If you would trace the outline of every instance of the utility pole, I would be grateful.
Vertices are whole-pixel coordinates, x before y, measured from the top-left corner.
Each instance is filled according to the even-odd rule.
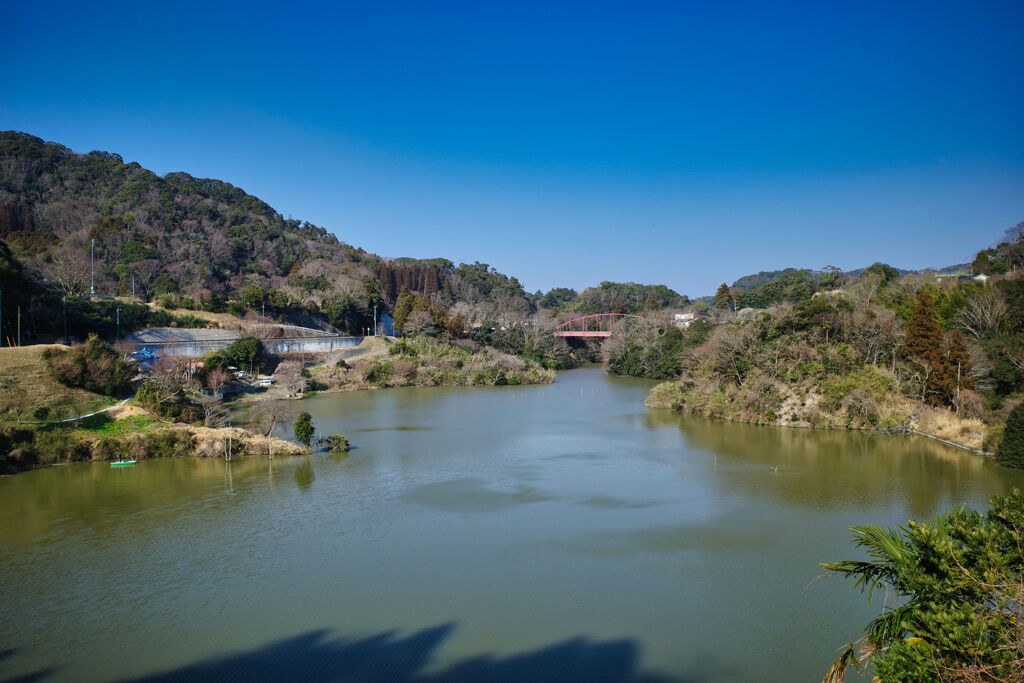
[[[375,303],[374,308],[374,323],[373,336],[377,336],[377,306]]]
[[[132,278],[132,299],[134,303],[136,296],[135,281],[135,277],[133,273]]]
[[[95,272],[94,268],[95,254],[95,241],[94,237],[91,241],[91,296],[95,296]]]
[[[119,304],[116,308],[116,341],[120,342],[120,317],[121,307]]]
[[[66,344],[68,343],[67,322],[67,299],[66,295],[62,297],[63,311],[64,343]]]

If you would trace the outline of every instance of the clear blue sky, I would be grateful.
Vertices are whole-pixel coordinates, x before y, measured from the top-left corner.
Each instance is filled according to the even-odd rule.
[[[81,151],[109,149],[160,173],[177,170],[228,180],[290,215],[325,226],[344,240],[383,255],[481,260],[520,278],[529,290],[592,284],[605,279],[664,283],[695,296],[746,273],[788,266],[854,268],[880,259],[902,267],[945,265],[967,259],[1024,216],[1024,1],[906,2],[599,2],[103,3],[0,0],[1,128],[23,130]]]

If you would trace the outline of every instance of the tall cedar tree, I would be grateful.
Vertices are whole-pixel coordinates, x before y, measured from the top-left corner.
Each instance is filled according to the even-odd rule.
[[[405,322],[409,315],[412,311],[415,303],[415,299],[408,289],[403,288],[397,299],[394,307],[392,316],[394,328],[401,332]]]
[[[715,295],[715,304],[717,308],[726,309],[731,307],[731,294],[728,286],[726,283],[722,283],[718,288]]]
[[[997,460],[1003,465],[1020,468],[1024,468],[1024,403],[1014,408],[1008,417],[1005,427],[1002,441],[996,455]]]
[[[916,363],[922,372],[922,399],[934,405],[940,405],[948,402],[953,394],[955,381],[950,381],[948,368],[944,358],[944,338],[939,324],[934,300],[927,291],[920,291],[917,295],[913,313],[906,327],[906,345],[904,349],[905,357]]]

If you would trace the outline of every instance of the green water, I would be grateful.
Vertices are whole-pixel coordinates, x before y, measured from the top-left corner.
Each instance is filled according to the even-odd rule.
[[[321,432],[344,432],[357,448],[349,455],[267,460],[154,460],[119,469],[103,464],[60,467],[0,478],[0,680],[31,674],[48,681],[192,680],[433,681],[813,681],[876,611],[839,579],[816,580],[819,562],[853,556],[847,527],[856,523],[898,524],[1024,486],[1021,474],[923,439],[766,428],[688,419],[643,408],[648,382],[607,377],[599,368],[561,373],[553,386],[482,389],[412,389],[320,396],[288,407],[310,412]]]

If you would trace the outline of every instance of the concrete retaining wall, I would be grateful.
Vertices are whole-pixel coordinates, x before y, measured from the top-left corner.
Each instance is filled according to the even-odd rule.
[[[314,353],[324,353],[338,349],[357,346],[363,337],[331,336],[319,337],[285,338],[263,340],[263,343],[268,352],[275,354]],[[198,340],[152,343],[134,342],[137,348],[146,348],[163,357],[201,357],[224,348],[235,339],[223,339],[221,340]]]

